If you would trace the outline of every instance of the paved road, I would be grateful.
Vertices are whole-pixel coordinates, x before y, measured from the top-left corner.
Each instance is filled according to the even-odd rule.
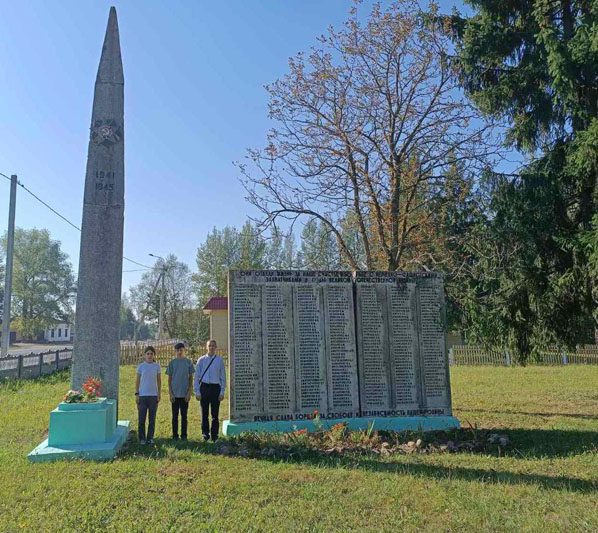
[[[72,348],[72,345],[68,344],[34,344],[18,343],[9,347],[9,356],[27,355],[31,353],[42,353],[47,352],[53,350],[62,350],[66,348]]]

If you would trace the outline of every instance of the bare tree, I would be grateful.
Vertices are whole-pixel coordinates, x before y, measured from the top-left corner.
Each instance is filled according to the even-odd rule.
[[[448,53],[450,42],[437,22],[434,4],[426,14],[412,0],[398,0],[385,10],[376,4],[365,23],[359,22],[355,8],[341,30],[329,29],[309,55],[300,54],[289,60],[290,72],[269,86],[269,114],[276,124],[269,134],[266,148],[248,150],[248,161],[239,164],[248,200],[262,213],[256,221],[262,230],[282,219],[293,222],[303,216],[317,220],[334,235],[339,249],[351,268],[384,268],[393,270],[405,267],[418,230],[432,213],[430,205],[436,205],[448,165],[459,165],[464,175],[473,180],[493,150],[491,129],[462,95]],[[349,220],[358,233],[362,254],[356,255],[343,230]]]

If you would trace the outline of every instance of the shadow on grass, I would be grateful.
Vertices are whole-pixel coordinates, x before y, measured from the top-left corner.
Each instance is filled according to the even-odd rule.
[[[595,415],[583,413],[572,413],[538,412],[530,412],[503,410],[483,409],[462,407],[454,410],[455,412],[462,413],[472,412],[479,413],[506,415],[521,415],[526,416],[549,417],[563,417],[593,420],[598,421],[598,415]]]
[[[587,493],[594,493],[598,487],[594,481],[565,476],[551,476],[539,474],[517,473],[504,470],[473,468],[415,463],[382,462],[369,459],[361,459],[353,466],[380,473],[390,473],[425,477],[444,481],[457,479],[466,481],[498,484],[519,485],[536,485],[546,489]]]
[[[545,489],[592,493],[598,489],[598,485],[595,481],[566,476],[553,476],[529,473],[517,473],[505,470],[474,468],[412,462],[418,455],[407,456],[399,455],[384,459],[375,454],[359,455],[331,455],[319,450],[295,447],[291,455],[284,457],[269,456],[258,453],[249,455],[248,459],[278,463],[283,462],[327,468],[343,468],[360,469],[378,473],[408,475],[444,481],[453,479],[476,482],[516,485],[536,485]],[[550,430],[513,429],[502,432],[508,435],[514,447],[504,450],[503,457],[534,459],[544,459],[552,457],[563,457],[596,450],[598,439],[598,432],[588,432],[568,430]],[[120,455],[121,460],[142,456],[149,459],[158,459],[173,455],[173,450],[177,450],[223,457],[217,445],[196,440],[182,441],[173,441],[169,439],[156,439],[155,445],[140,445],[134,435]],[[242,460],[246,458],[236,454],[226,456]],[[227,444],[233,441],[224,437],[219,443]],[[192,456],[188,456],[176,459],[189,460]],[[463,457],[470,457],[474,454],[468,453]]]
[[[136,432],[133,430],[129,433],[129,437],[123,449],[119,455],[119,459],[126,459],[138,457],[151,458],[160,459],[172,454],[173,450],[188,451],[204,454],[216,454],[215,448],[213,443],[192,439],[184,441],[182,440],[175,441],[170,438],[156,438],[153,445],[148,444],[142,445],[139,443]]]

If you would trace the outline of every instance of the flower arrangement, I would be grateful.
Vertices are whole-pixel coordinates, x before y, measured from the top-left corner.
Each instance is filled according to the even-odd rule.
[[[88,403],[95,402],[100,396],[100,392],[102,383],[100,378],[88,377],[82,386],[83,391],[75,390],[70,390],[63,396],[63,402],[68,403]]]

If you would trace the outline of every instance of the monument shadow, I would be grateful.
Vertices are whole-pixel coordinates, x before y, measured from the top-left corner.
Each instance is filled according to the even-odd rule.
[[[406,462],[400,461],[410,456],[398,455],[384,460],[373,454],[358,456],[350,454],[344,455],[330,455],[322,451],[305,447],[293,446],[294,454],[290,456],[263,456],[259,454],[252,454],[247,457],[235,454],[225,456],[240,460],[258,460],[276,463],[285,462],[291,464],[315,466],[319,468],[339,468],[358,469],[383,474],[411,475],[439,480],[456,479],[475,482],[480,481],[487,483],[518,485],[538,485],[545,489],[587,493],[597,492],[598,485],[597,481],[565,476],[553,476],[529,473],[516,473],[490,467],[486,468],[470,468],[463,466],[449,466]],[[598,439],[598,432],[590,431],[565,430],[527,429],[520,428],[501,431],[510,438],[512,446],[505,448],[488,448],[483,454],[502,458],[537,459],[544,459],[573,456],[588,452],[596,453]],[[124,460],[140,456],[158,459],[168,456],[173,449],[211,455],[224,456],[214,444],[192,439],[187,441],[173,441],[169,438],[157,439],[155,446],[140,446],[133,437],[119,456]],[[175,458],[181,461],[192,461],[193,455]],[[457,454],[472,455],[474,452],[457,452]],[[224,438],[220,441],[224,443],[235,440]]]

